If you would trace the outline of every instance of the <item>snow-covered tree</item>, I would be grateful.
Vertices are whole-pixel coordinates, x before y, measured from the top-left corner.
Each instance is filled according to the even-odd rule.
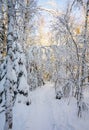
[[[15,25],[15,18],[16,18],[15,16],[16,12],[15,12],[16,10],[15,9],[16,1],[9,0],[7,1],[8,11],[8,29],[7,33],[8,31],[7,42],[7,48],[6,65],[6,71],[4,88],[5,98],[5,128],[3,129],[7,130],[11,130],[13,127],[13,106],[15,102],[16,97],[18,93],[21,94],[25,95],[23,96],[28,96],[28,87],[29,89],[27,82],[27,75],[26,70],[25,66],[26,68],[25,56],[24,54],[21,46],[20,43],[17,42],[18,36],[16,32]]]
[[[42,56],[43,55],[42,52],[43,54],[41,47],[37,46],[39,47],[33,45],[33,46],[30,47],[28,51],[28,57],[27,55],[28,59],[28,82],[30,86],[30,88],[31,90],[37,88],[39,86],[43,85],[44,84],[42,70],[42,61],[43,63]]]
[[[63,86],[66,86],[66,88],[68,83],[69,85],[68,86],[71,86],[72,84],[73,89],[72,87],[73,92],[75,88],[75,95],[77,96],[78,112],[78,116],[81,116],[82,107],[83,97],[83,87],[85,83],[87,84],[87,82],[85,82],[85,80],[88,76],[87,72],[88,70],[88,65],[86,61],[88,49],[88,32],[87,34],[88,26],[88,17],[89,1],[85,2],[81,1],[72,1],[73,3],[68,5],[67,10],[66,12],[61,14],[61,15],[57,13],[59,15],[55,15],[55,22],[52,24],[53,36],[55,40],[59,46],[61,45],[65,46],[66,56],[65,58],[64,54],[64,50],[62,53],[63,57],[65,60],[64,64],[66,72],[67,77],[63,78],[68,82],[66,83],[65,81]],[[73,17],[72,11],[73,13],[73,5],[78,2],[81,4],[83,4],[84,13],[85,17],[84,15],[85,22],[84,20],[84,26],[82,23],[81,26],[83,28],[83,32],[81,28],[81,32],[79,27],[78,29],[79,24],[74,21]],[[60,61],[60,65],[62,62],[63,61]],[[76,10],[76,7],[75,8]],[[60,73],[60,70],[59,71]]]

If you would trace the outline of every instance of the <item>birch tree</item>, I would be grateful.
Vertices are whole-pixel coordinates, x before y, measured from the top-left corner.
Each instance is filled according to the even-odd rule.
[[[76,88],[75,93],[77,100],[78,111],[78,115],[80,118],[82,114],[83,104],[83,90],[84,84],[88,84],[89,83],[84,80],[88,78],[88,75],[86,71],[88,71],[88,65],[86,61],[87,55],[88,49],[89,51],[88,44],[88,24],[89,6],[89,1],[78,1],[74,0],[76,1],[72,1],[72,4],[67,6],[67,9],[65,13],[59,14],[55,16],[55,22],[53,24],[53,29],[55,33],[55,39],[57,39],[57,44],[65,44],[63,45],[67,47],[66,49],[67,55],[69,57],[68,60],[66,56],[65,60],[65,64],[67,72],[68,78],[64,78],[69,82],[71,81],[73,85],[73,88]],[[79,2],[80,5],[84,12],[84,27],[82,24],[82,30],[79,35],[77,32],[75,36],[75,31],[78,25],[79,24],[75,24],[75,21],[74,23],[72,15],[73,10],[73,6],[76,2],[76,7]],[[75,6],[75,10],[76,8]],[[60,62],[62,62],[61,60]],[[81,46],[83,47],[80,47]]]
[[[13,106],[15,102],[17,94],[23,95],[27,97],[28,97],[28,87],[29,89],[27,82],[27,76],[26,67],[25,56],[24,54],[20,43],[18,43],[18,34],[16,32],[16,25],[15,27],[16,23],[15,24],[16,20],[16,1],[8,0],[7,3],[8,11],[7,15],[8,13],[8,28],[7,33],[8,31],[7,42],[7,49],[6,64],[6,68],[5,85],[4,83],[5,89],[4,87],[5,93],[5,128],[3,129],[7,130],[11,130],[13,127]],[[24,81],[24,84],[21,83]]]
[[[9,0],[7,1],[8,11],[8,33],[7,42],[8,40],[7,45],[7,71],[5,85],[5,128],[3,129],[7,130],[11,130],[13,126],[13,82],[14,72],[15,71],[11,70],[13,65],[14,56],[13,54],[13,50],[14,34],[14,29],[15,13],[15,3],[16,1]]]

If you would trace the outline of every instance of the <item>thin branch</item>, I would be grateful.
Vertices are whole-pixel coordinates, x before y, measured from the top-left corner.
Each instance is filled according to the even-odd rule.
[[[0,114],[4,112],[6,110],[2,110],[1,112],[0,110]]]

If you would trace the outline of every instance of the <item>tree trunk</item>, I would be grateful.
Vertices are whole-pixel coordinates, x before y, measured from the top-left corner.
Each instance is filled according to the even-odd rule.
[[[6,72],[7,70],[5,85],[5,125],[4,130],[12,130],[13,124],[13,83],[14,79],[13,72],[13,67],[12,69],[13,65],[14,57],[13,50],[14,34],[14,27],[15,21],[14,23],[15,19],[14,20],[15,16],[15,0],[7,0],[8,14],[7,12],[8,18],[8,28],[7,32],[8,30],[7,34],[8,32],[7,41],[7,58],[6,56],[7,64],[7,68]]]
[[[89,11],[88,10],[89,6],[88,8],[89,4],[89,0],[88,0],[86,4],[86,8],[85,21],[84,35],[83,39],[84,37],[83,49],[81,59],[82,59],[81,68],[81,75],[80,73],[81,78],[79,82],[80,82],[79,85],[80,83],[79,88],[79,92],[77,104],[78,104],[78,116],[80,116],[81,118],[82,114],[82,104],[83,92],[82,92],[84,81],[85,83],[84,75],[85,77],[85,73],[86,61],[86,56],[87,42],[87,31],[88,25],[87,27],[88,19],[88,13]]]

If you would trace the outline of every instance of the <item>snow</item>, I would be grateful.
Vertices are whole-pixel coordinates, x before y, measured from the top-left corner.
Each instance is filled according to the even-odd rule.
[[[28,92],[29,86],[26,81],[26,78],[23,74],[21,78],[20,79],[19,88],[20,92],[21,90],[25,92],[25,93]]]
[[[4,79],[0,81],[0,92],[3,92],[4,88],[3,88],[5,81],[5,77]]]
[[[22,102],[20,103],[16,102],[16,103],[13,110],[14,117],[14,121],[13,130],[88,130],[89,128],[89,111],[83,113],[83,114],[82,118],[78,118],[77,115],[77,107],[75,98],[70,97],[68,98],[63,98],[60,100],[55,99],[55,90],[52,83],[48,83],[43,86],[38,88],[30,93],[31,103],[31,105],[27,106]],[[0,130],[3,130],[4,120],[4,113],[2,114],[0,114]],[[88,96],[84,97],[88,100],[89,100],[89,91],[84,91],[86,92],[84,93]],[[87,94],[85,93],[87,92]]]

